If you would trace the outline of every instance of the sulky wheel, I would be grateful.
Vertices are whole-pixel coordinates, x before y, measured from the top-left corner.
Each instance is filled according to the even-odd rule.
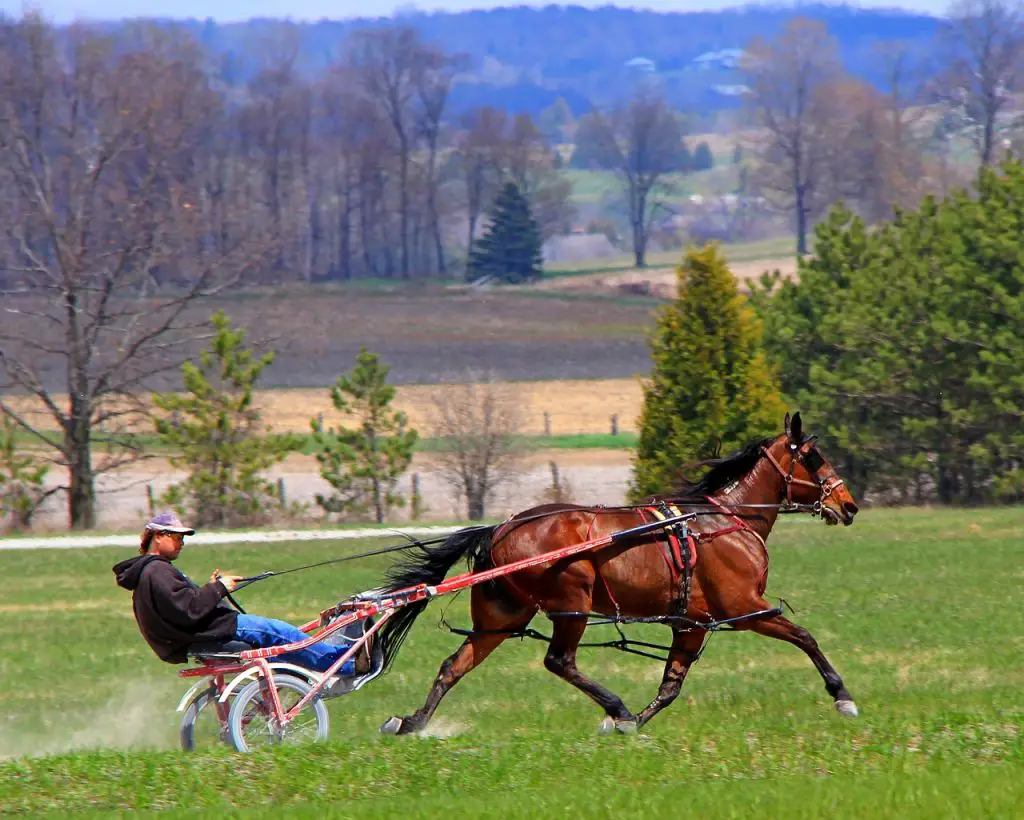
[[[228,720],[228,704],[217,704],[217,693],[215,688],[211,688],[201,692],[194,698],[182,716],[179,735],[181,747],[185,751],[194,751],[198,749],[208,749],[229,741]]]
[[[297,716],[285,726],[282,733],[275,717],[267,692],[260,688],[266,685],[266,678],[258,677],[243,688],[238,694],[230,710],[228,721],[231,740],[238,751],[245,752],[268,746],[326,740],[329,732],[329,716],[322,698],[318,695],[311,699]],[[285,713],[295,706],[311,689],[311,685],[296,676],[285,674],[275,674],[272,679]]]

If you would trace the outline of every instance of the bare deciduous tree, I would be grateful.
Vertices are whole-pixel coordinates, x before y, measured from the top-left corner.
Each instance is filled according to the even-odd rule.
[[[936,90],[939,97],[959,119],[974,143],[982,164],[987,165],[993,161],[1000,129],[1011,124],[1003,122],[1016,94],[1021,91],[1024,80],[1024,9],[1017,0],[958,0],[950,8],[948,24],[943,34],[946,69],[936,81]]]
[[[520,406],[511,386],[497,383],[491,380],[474,378],[471,383],[448,385],[437,389],[432,395],[429,422],[430,435],[441,440],[441,448],[435,459],[440,476],[458,498],[465,501],[469,520],[484,519],[486,505],[497,487],[514,477],[523,454],[516,438],[523,425]]]
[[[443,274],[447,273],[440,204],[440,190],[442,182],[438,173],[438,160],[446,105],[455,75],[464,68],[466,61],[462,55],[450,57],[439,51],[429,51],[424,56],[425,65],[417,86],[418,108],[418,131],[426,146],[427,154],[425,180],[428,218],[435,251],[437,272]]]
[[[833,92],[843,111],[843,119],[834,123],[832,179],[835,195],[858,203],[861,213],[871,222],[892,218],[894,206],[913,207],[925,193],[927,181],[922,142],[919,129],[922,113],[911,109],[912,92],[908,92],[908,70],[905,52],[895,45],[880,51],[879,58],[887,69],[887,89],[883,92],[858,81],[850,81],[835,88]]]
[[[420,105],[425,102],[434,109],[429,117],[437,120],[445,102],[450,81],[450,60],[439,50],[423,42],[413,27],[390,27],[362,30],[353,35],[348,62],[366,97],[379,107],[393,132],[398,167],[397,188],[399,226],[400,268],[403,279],[411,275],[415,238],[412,233],[417,218],[413,211],[413,190],[423,182],[414,178],[417,172],[415,156],[420,140],[424,118]]]
[[[631,227],[633,253],[636,267],[645,268],[648,242],[653,219],[663,207],[663,197],[675,190],[671,173],[681,170],[680,159],[683,150],[682,131],[674,113],[661,97],[640,92],[626,105],[607,116],[595,115],[593,126],[600,143],[599,153],[619,178],[626,201],[627,216]]]
[[[822,23],[799,18],[788,23],[779,36],[770,41],[757,37],[748,45],[742,67],[747,79],[747,102],[763,135],[754,146],[758,156],[757,187],[774,206],[794,214],[798,254],[806,253],[810,219],[827,206],[828,178],[834,143],[834,128],[843,119],[834,91],[844,78],[835,42]]]
[[[555,168],[554,153],[529,114],[518,114],[511,122],[507,133],[503,158],[503,181],[513,181],[530,203],[532,212],[537,220],[543,238],[547,239],[559,232],[567,231],[574,212],[571,200],[572,186]]]
[[[3,292],[0,331],[0,390],[31,394],[50,423],[0,397],[0,411],[55,453],[54,462],[67,469],[68,517],[72,529],[95,525],[95,477],[141,455],[127,434],[138,419],[150,379],[178,368],[206,318],[189,309],[199,300],[233,282],[254,265],[262,264],[272,243],[272,226],[261,222],[251,191],[237,191],[223,217],[223,236],[214,236],[201,205],[208,182],[200,157],[209,124],[222,115],[221,102],[208,86],[197,45],[188,37],[154,28],[133,30],[133,39],[115,42],[99,30],[73,26],[59,33],[33,15],[0,26],[0,190],[0,264],[20,292]],[[96,444],[108,445],[104,453],[94,452]]]
[[[482,107],[471,112],[462,118],[463,129],[457,143],[460,176],[465,190],[465,204],[468,227],[467,249],[472,246],[480,216],[486,209],[500,186],[502,174],[504,145],[507,117],[504,111],[490,107]]]

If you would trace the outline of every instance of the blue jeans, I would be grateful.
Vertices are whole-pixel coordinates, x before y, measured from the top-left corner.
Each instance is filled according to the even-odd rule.
[[[284,645],[307,640],[309,636],[296,627],[283,621],[249,614],[240,614],[237,617],[236,639],[261,648]],[[331,665],[347,651],[351,643],[340,646],[333,646],[320,642],[304,649],[285,653],[270,659],[290,662],[322,672],[326,671]],[[354,671],[354,659],[350,659],[337,671],[338,675],[352,675]]]

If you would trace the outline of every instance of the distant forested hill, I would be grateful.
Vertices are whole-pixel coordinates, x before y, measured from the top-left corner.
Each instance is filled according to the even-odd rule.
[[[824,21],[840,43],[843,58],[852,74],[878,84],[885,83],[873,50],[879,43],[899,40],[908,44],[922,67],[926,65],[940,19],[903,11],[866,10],[834,5],[809,5],[794,7],[749,6],[717,12],[669,13],[608,7],[596,9],[554,5],[538,9],[515,7],[459,13],[415,13],[386,18],[296,23],[257,18],[243,23],[218,24],[211,20],[186,23],[217,56],[222,78],[231,85],[242,84],[253,73],[267,42],[288,32],[301,39],[301,70],[313,78],[340,54],[346,36],[360,27],[409,24],[450,52],[463,52],[470,57],[471,73],[460,82],[451,100],[454,112],[484,103],[535,114],[562,96],[576,114],[621,95],[641,74],[660,83],[671,103],[683,109],[728,107],[735,104],[735,57],[754,34],[773,36],[787,21],[798,15]]]

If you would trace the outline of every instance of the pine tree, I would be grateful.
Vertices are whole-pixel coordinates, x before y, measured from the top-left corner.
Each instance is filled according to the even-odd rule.
[[[258,359],[245,346],[245,329],[233,329],[231,320],[220,310],[211,317],[214,334],[209,349],[200,354],[199,363],[186,362],[182,368],[185,393],[154,394],[153,403],[159,413],[153,423],[162,442],[178,452],[169,459],[172,466],[188,471],[185,481],[171,485],[161,499],[198,526],[221,527],[255,523],[266,519],[271,506],[280,506],[276,487],[261,474],[303,444],[300,437],[288,434],[272,434],[269,427],[261,424],[261,412],[253,404],[255,386],[265,368],[276,358],[272,351]]]
[[[697,146],[693,154],[692,163],[692,169],[697,172],[710,170],[714,168],[714,156],[707,142],[702,141]]]
[[[515,283],[534,280],[543,273],[542,237],[538,226],[531,213],[529,204],[516,185],[510,182],[505,185],[495,200],[491,215],[491,222],[483,237],[473,243],[470,253],[467,275],[469,279],[492,276],[506,282]]]
[[[19,448],[17,438],[18,426],[10,416],[0,414],[0,532],[5,529],[18,530],[28,529],[31,525],[34,514],[48,497],[56,492],[58,488],[45,489],[44,483],[49,467],[48,462],[37,454]]]
[[[782,367],[783,388],[811,413],[826,449],[854,490],[898,493],[903,500],[918,501],[933,496],[942,503],[976,503],[996,499],[1015,500],[1024,494],[1024,334],[1024,244],[1024,164],[1011,160],[998,169],[981,168],[974,192],[957,191],[941,200],[926,197],[916,211],[897,210],[893,221],[871,227],[839,207],[816,229],[815,258],[802,260],[796,283],[765,282],[756,300],[765,320],[767,351]]]
[[[712,446],[718,444],[727,452],[779,429],[785,409],[775,383],[775,371],[767,363],[761,347],[761,323],[737,289],[736,282],[715,242],[699,250],[689,250],[678,270],[678,297],[660,312],[652,341],[653,371],[644,388],[644,399],[631,493],[635,500],[664,489],[685,465],[708,455]]]
[[[391,508],[404,505],[405,500],[396,490],[398,479],[409,467],[418,435],[415,430],[407,429],[407,414],[390,408],[397,391],[385,382],[390,368],[380,363],[377,355],[363,348],[351,373],[340,377],[331,388],[331,398],[336,409],[344,416],[354,417],[356,428],[325,429],[319,419],[312,419],[311,425],[322,477],[335,489],[331,496],[316,495],[317,502],[328,513],[356,515],[371,511],[377,523],[383,522]]]

